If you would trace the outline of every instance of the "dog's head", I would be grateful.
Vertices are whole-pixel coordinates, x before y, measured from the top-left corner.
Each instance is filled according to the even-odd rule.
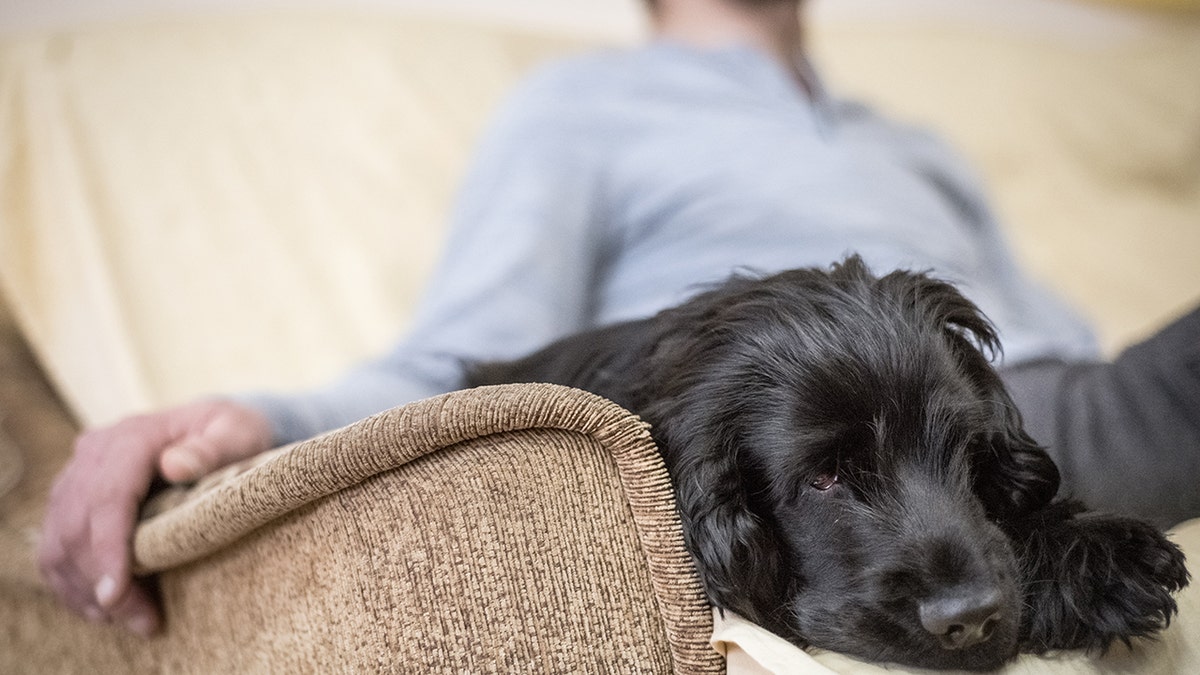
[[[737,279],[666,314],[651,365],[654,391],[645,393],[645,414],[666,451],[688,540],[706,589],[717,604],[799,641],[872,659],[929,667],[993,668],[1016,653],[1021,593],[1013,550],[998,524],[1047,504],[1058,488],[1056,467],[1022,429],[1019,416],[985,353],[997,350],[995,331],[979,311],[950,285],[921,274],[898,272],[877,278],[855,257],[827,271],[797,270],[758,280]]]

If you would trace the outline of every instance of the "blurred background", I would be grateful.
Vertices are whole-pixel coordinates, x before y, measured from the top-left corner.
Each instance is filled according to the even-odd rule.
[[[9,30],[24,30],[150,16],[195,16],[199,14],[277,10],[352,8],[386,12],[412,10],[603,39],[633,39],[645,28],[641,0],[8,0],[0,5],[0,25]],[[810,9],[818,21],[830,18],[970,17],[985,20],[1086,30],[1093,24],[1125,20],[1094,11],[1095,4],[1144,8],[1186,9],[1197,4],[1192,0],[1107,0],[1072,2],[1035,0],[810,0]]]
[[[634,42],[645,32],[641,0],[5,0],[0,3],[0,291],[7,324],[25,341],[77,418],[91,423],[213,391],[314,384],[392,343],[440,247],[441,222],[477,133],[504,92],[538,63],[583,49]],[[894,117],[932,128],[958,145],[982,175],[1023,263],[1092,318],[1110,355],[1200,299],[1200,1],[1187,0],[811,0],[814,57],[835,95],[863,99]]]

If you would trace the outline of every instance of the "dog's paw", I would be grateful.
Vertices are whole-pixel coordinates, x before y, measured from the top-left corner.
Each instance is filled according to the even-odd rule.
[[[1149,637],[1166,627],[1177,610],[1173,594],[1188,584],[1189,576],[1182,551],[1153,526],[1131,519],[1085,515],[1048,525],[1026,540],[1026,599],[1028,615],[1022,642],[1028,651],[1040,652],[1051,649],[1083,649],[1105,651],[1115,640],[1129,644],[1133,638]]]

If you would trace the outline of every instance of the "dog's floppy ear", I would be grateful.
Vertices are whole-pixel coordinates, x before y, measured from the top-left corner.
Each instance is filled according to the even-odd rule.
[[[1057,493],[1060,481],[1058,469],[1049,456],[1025,430],[1020,413],[990,362],[990,357],[1002,351],[994,327],[976,306],[951,287],[945,285],[958,300],[946,299],[943,291],[942,310],[946,312],[943,323],[964,367],[990,405],[989,429],[982,443],[982,456],[977,456],[975,479],[977,492],[991,515],[1003,519],[1022,515],[1047,506]]]
[[[1002,351],[996,330],[984,314],[952,285],[925,275],[897,272],[885,277],[882,283],[895,283],[908,295],[917,311],[941,325],[962,366],[985,399],[991,402],[989,431],[975,449],[975,488],[992,516],[1004,519],[1019,516],[1044,507],[1055,497],[1060,481],[1059,472],[1050,457],[1025,431],[1019,412],[989,360]]]
[[[1020,413],[990,362],[990,358],[1001,351],[995,328],[976,306],[947,284],[940,292],[943,325],[964,367],[990,405],[989,429],[982,443],[982,455],[976,457],[975,485],[977,493],[992,516],[1003,520],[1026,514],[1049,504],[1057,492],[1060,480],[1058,469],[1049,456],[1025,430]]]
[[[782,617],[776,616],[769,608],[781,608],[786,596],[781,575],[783,564],[777,538],[770,526],[752,508],[738,461],[737,441],[730,425],[716,422],[719,413],[704,414],[705,405],[665,416],[653,415],[662,421],[656,434],[666,453],[676,491],[683,530],[702,582],[712,602],[718,607],[731,610],[762,626],[782,631]]]
[[[927,275],[904,271],[897,271],[887,275],[878,281],[881,287],[888,289],[921,318],[941,327],[961,357],[966,357],[972,367],[980,365],[988,367],[988,360],[1002,351],[995,327],[983,313],[953,285]]]
[[[999,377],[989,369],[987,386],[993,409],[992,429],[982,448],[977,449],[975,480],[975,489],[990,514],[1002,520],[1016,518],[1046,507],[1056,495],[1060,482],[1060,474],[1052,459],[1025,431],[1020,414]]]
[[[924,277],[918,294],[941,323],[963,366],[991,407],[989,430],[976,452],[975,488],[992,516],[1004,519],[1019,516],[1044,507],[1054,498],[1060,483],[1059,471],[1047,453],[1026,432],[1019,412],[989,360],[1002,351],[995,328],[977,307],[949,284]]]

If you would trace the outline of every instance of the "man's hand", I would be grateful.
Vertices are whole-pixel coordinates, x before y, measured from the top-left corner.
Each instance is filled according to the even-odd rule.
[[[125,419],[111,426],[87,431],[76,439],[73,457],[58,476],[51,492],[38,555],[40,570],[50,587],[68,607],[91,620],[116,622],[145,637],[157,631],[161,622],[158,607],[145,587],[131,577],[131,544],[138,511],[156,474],[172,482],[187,482],[228,464],[257,454],[271,447],[270,422],[257,411],[229,401],[209,400]]]

